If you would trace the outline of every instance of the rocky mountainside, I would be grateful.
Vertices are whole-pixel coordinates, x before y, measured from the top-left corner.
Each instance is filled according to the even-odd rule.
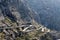
[[[53,36],[49,33],[51,30],[45,27],[43,26],[45,25],[41,25],[40,22],[40,18],[38,14],[37,15],[37,11],[36,13],[32,8],[31,10],[31,6],[30,8],[27,2],[28,1],[22,0],[0,0],[0,39],[3,40],[41,40],[39,39],[43,40],[48,40],[46,39],[51,40],[53,40]],[[47,36],[47,34],[48,34],[48,35]],[[46,37],[45,38],[45,36],[46,36]],[[48,37],[49,37],[49,38],[48,39]],[[43,39],[43,38],[44,38],[45,39]]]
[[[33,19],[37,22],[41,22],[38,20],[40,20],[39,16],[40,15],[36,14],[37,13],[32,10],[31,9],[28,5],[29,4],[24,3],[26,2],[22,0],[10,0],[12,1],[8,0],[4,0],[6,1],[2,0],[0,3],[0,8],[2,13],[1,13],[4,17],[8,17],[9,19],[13,21],[18,22],[18,21],[22,23],[22,22],[26,23],[24,22],[32,22],[32,18]]]

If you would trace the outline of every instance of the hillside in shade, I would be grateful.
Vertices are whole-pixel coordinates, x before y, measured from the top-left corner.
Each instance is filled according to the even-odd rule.
[[[60,31],[60,7],[59,3],[60,5],[60,0],[27,0],[27,1],[30,5],[31,8],[35,10],[33,11],[35,11],[40,15],[40,19],[41,23],[42,24],[51,29],[58,30]]]
[[[51,10],[48,8],[47,7],[48,11],[47,11],[45,7],[47,5],[43,5],[44,3],[46,1],[41,0],[42,3],[43,2],[42,4],[41,2],[42,10],[41,8],[40,10],[41,7],[37,7],[37,4],[33,3],[35,2],[39,3],[40,1],[38,2],[35,0],[36,1],[32,0],[0,0],[0,40],[58,40],[56,39],[60,38],[59,34],[60,36],[60,32],[56,30],[60,30],[56,28],[60,28],[58,25],[60,24],[58,24],[59,20],[58,22],[56,21],[57,19],[55,21],[55,15],[53,16],[51,15],[52,13],[53,12],[54,15],[55,11],[52,11],[54,10],[56,10],[52,7],[52,8],[53,10]],[[51,6],[54,6],[52,4],[51,4]],[[47,15],[48,13],[49,15]],[[32,3],[34,4],[31,4]],[[51,8],[50,6],[49,7]]]
[[[21,0],[10,0],[12,1],[8,0],[4,1],[2,0],[0,3],[0,7],[1,13],[0,14],[2,14],[1,17],[3,15],[4,18],[7,17],[11,20],[17,22],[17,21],[21,22],[19,21],[24,22],[22,21],[27,22],[32,22],[30,21],[34,20],[39,23],[40,23],[40,18],[38,14],[31,9],[25,1]]]

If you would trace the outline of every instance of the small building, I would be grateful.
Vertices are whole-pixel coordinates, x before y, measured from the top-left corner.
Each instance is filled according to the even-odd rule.
[[[48,29],[47,32],[50,32],[50,29]]]
[[[45,29],[43,27],[41,31],[44,32],[45,32]]]

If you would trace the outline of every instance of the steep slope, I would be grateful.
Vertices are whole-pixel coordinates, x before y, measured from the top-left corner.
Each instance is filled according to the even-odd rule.
[[[0,18],[0,36],[1,38],[0,39],[3,40],[16,40],[14,39],[18,40],[16,39],[23,40],[31,40],[29,39],[34,40],[35,38],[40,39],[41,36],[46,34],[51,31],[50,30],[50,29],[47,28],[40,24],[39,25],[40,21],[40,18],[38,14],[32,9],[31,9],[25,0],[1,0],[0,3],[0,15],[1,13]],[[48,39],[51,37],[49,36],[50,37],[46,39]],[[44,36],[43,38],[45,38]],[[48,36],[47,35],[47,37],[48,37]],[[42,40],[42,39],[41,38],[41,40]]]
[[[33,20],[37,22],[38,23],[40,23],[40,18],[38,14],[33,10],[31,9],[25,0],[1,0],[0,3],[1,14],[2,14],[5,19],[4,18],[3,24],[4,22],[4,21],[8,20],[9,21],[9,25],[13,23],[18,25],[20,25],[26,23],[32,23]],[[11,21],[12,23],[10,23]]]
[[[33,9],[38,12],[38,13],[40,16],[40,20],[42,24],[51,29],[58,30],[60,31],[60,10],[59,12],[60,8],[60,4],[59,6],[60,2],[60,0],[27,0],[31,7]]]

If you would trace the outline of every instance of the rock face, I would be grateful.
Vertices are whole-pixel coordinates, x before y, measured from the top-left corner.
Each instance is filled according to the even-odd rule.
[[[26,2],[25,0],[7,0],[3,1],[5,0],[0,0],[0,8],[2,12],[1,14],[5,17],[7,17],[13,21],[18,22],[19,22],[23,21],[24,23],[27,22],[31,22],[32,20],[33,19],[39,23],[40,23],[39,19],[40,20],[39,15],[37,15],[37,13],[32,10]]]
[[[2,13],[0,8],[0,21],[3,20],[4,20],[4,15],[3,17]]]
[[[16,38],[19,38],[18,40],[20,39],[20,40],[23,40],[23,39],[20,39],[22,37],[24,38],[24,40],[29,40],[31,35],[31,36],[32,38],[36,36],[39,37],[41,35],[41,36],[45,34],[45,32],[47,33],[47,32],[50,32],[50,29],[44,28],[44,26],[38,23],[40,23],[40,18],[39,15],[33,9],[30,8],[29,5],[27,4],[27,1],[24,0],[0,0],[0,31],[2,35],[2,33],[6,35],[3,35],[5,40],[5,39],[7,40],[10,39],[10,40],[15,40]],[[27,35],[27,32],[29,35]],[[41,30],[43,30],[43,32]],[[27,37],[29,37],[29,39]],[[40,33],[42,33],[40,34]],[[32,34],[30,35],[30,34]],[[3,39],[3,38],[1,37]],[[46,29],[47,29],[47,30]],[[38,34],[38,35],[37,35]],[[42,35],[41,34],[42,34]],[[31,36],[32,35],[32,36]],[[19,38],[20,37],[20,38]],[[31,39],[32,40],[32,39]],[[33,40],[34,40],[34,39]]]

